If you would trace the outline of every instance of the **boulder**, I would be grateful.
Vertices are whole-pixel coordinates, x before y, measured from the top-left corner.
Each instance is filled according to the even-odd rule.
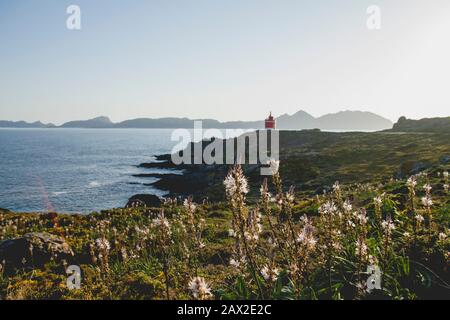
[[[18,269],[30,269],[39,268],[43,266],[53,258],[56,261],[60,261],[65,260],[69,263],[73,259],[74,253],[63,237],[44,232],[40,233],[34,232],[36,233],[29,233],[20,238],[8,239],[0,242],[0,262],[5,261],[5,266],[6,272],[12,272]]]
[[[429,168],[430,164],[424,162],[416,161],[407,161],[403,163],[402,163],[400,167],[395,176],[397,178],[401,179],[409,177],[409,176],[417,174]]]
[[[442,156],[440,160],[442,162],[440,163],[446,164],[450,163],[450,155],[446,155]]]
[[[149,207],[158,208],[162,206],[163,200],[159,197],[154,195],[148,194],[137,194],[139,195],[135,195],[129,199],[127,205],[126,203],[126,208],[139,207]]]

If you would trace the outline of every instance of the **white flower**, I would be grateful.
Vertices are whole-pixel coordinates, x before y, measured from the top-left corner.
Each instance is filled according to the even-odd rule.
[[[333,185],[332,187],[335,192],[336,190],[336,192],[340,191],[340,186],[339,181],[336,181]]]
[[[382,226],[383,228],[386,232],[390,232],[395,229],[395,225],[394,224],[390,218],[388,218],[388,219],[382,222]]]
[[[307,248],[312,249],[314,248],[317,242],[317,240],[311,235],[313,234],[308,234],[308,233],[304,228],[298,237],[297,237],[296,241],[305,245]]]
[[[443,241],[444,240],[448,237],[447,236],[445,233],[441,232],[440,234],[439,232],[439,240]]]
[[[424,185],[423,188],[427,193],[431,193],[430,192],[432,188],[431,185],[427,183],[427,184]]]
[[[344,202],[343,206],[344,210],[348,212],[351,212],[352,210],[352,206],[349,200],[348,199]]]
[[[266,188],[263,184],[260,189],[260,193],[262,197],[270,200],[270,199],[272,196],[270,192],[268,192],[267,187]]]
[[[165,217],[163,213],[160,213],[157,218],[153,219],[152,222],[155,227],[163,227],[168,230],[170,231],[170,224],[168,220]]]
[[[375,203],[377,206],[381,206],[382,204],[382,198],[379,196],[378,196],[373,199]]]
[[[262,276],[263,276],[266,281],[271,281],[273,282],[277,280],[278,278],[279,272],[278,268],[270,269],[266,266],[264,266],[261,271]]]
[[[355,255],[356,254],[358,256],[366,257],[368,252],[368,248],[366,244],[363,239],[359,239],[356,243]]]
[[[237,269],[238,268],[241,266],[241,263],[238,261],[234,259],[231,259],[230,261],[230,265]]]
[[[269,166],[272,172],[272,175],[274,175],[278,173],[279,169],[280,162],[279,160],[271,159],[267,161],[267,163]]]
[[[325,203],[319,208],[319,212],[325,214],[333,214],[337,211],[337,207],[335,205],[332,201],[329,201]]]
[[[189,199],[185,199],[183,203],[183,205],[187,211],[192,212],[194,212],[196,208],[196,205]]]
[[[295,198],[294,194],[292,193],[294,192],[287,192],[286,195],[286,200],[291,203],[294,202]]]
[[[98,249],[104,251],[109,251],[110,249],[110,245],[109,241],[105,238],[99,238],[95,240],[96,244]]]
[[[433,201],[432,201],[431,197],[427,196],[423,197],[422,196],[421,200],[424,207],[431,207],[433,205]]]
[[[357,218],[358,218],[360,224],[366,224],[368,220],[366,215],[364,214],[366,213],[360,213],[362,214],[358,214]]]
[[[236,168],[229,172],[224,181],[224,185],[226,190],[226,192],[229,197],[233,197],[236,193],[246,194],[249,192],[247,179],[245,177],[242,172],[242,170],[240,167],[236,167]]]
[[[449,174],[448,171],[444,171],[443,174],[444,178],[448,178]]]
[[[228,233],[230,237],[235,237],[236,235],[236,233],[234,229],[230,229],[229,228]]]
[[[408,178],[407,182],[407,186],[413,189],[417,184],[416,178],[414,176],[410,176],[412,177]]]
[[[415,216],[415,219],[420,223],[422,223],[424,221],[424,217],[421,215],[419,214]]]
[[[202,277],[195,277],[189,282],[188,287],[191,292],[192,295],[197,299],[204,300],[210,298],[212,295],[211,290],[209,286],[205,281],[206,280]]]
[[[127,260],[128,256],[127,251],[125,247],[122,247],[120,251],[121,251],[121,255],[123,260]]]

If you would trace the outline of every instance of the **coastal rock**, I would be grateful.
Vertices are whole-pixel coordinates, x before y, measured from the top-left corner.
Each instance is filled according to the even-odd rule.
[[[402,179],[421,172],[427,169],[430,165],[426,163],[422,162],[410,161],[406,161],[408,162],[405,162],[401,165],[399,170],[396,175],[396,178],[398,178]]]
[[[441,162],[441,163],[445,164],[450,163],[450,155],[446,155],[442,156],[440,160]]]
[[[138,207],[142,207],[143,206],[157,208],[161,206],[163,201],[160,197],[154,195],[148,194],[137,194],[139,195],[135,195],[129,199],[126,208]]]
[[[53,258],[56,261],[66,260],[68,263],[73,257],[74,253],[63,237],[44,232],[42,233],[29,233],[19,238],[3,240],[0,244],[0,261],[5,261],[5,270],[8,272],[23,268],[28,269],[38,268],[43,266]]]

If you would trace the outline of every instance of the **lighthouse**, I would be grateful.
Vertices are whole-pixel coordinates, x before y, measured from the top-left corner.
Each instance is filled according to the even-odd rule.
[[[265,129],[276,129],[276,122],[273,116],[272,115],[271,111],[270,114],[268,118],[266,119],[265,120]]]

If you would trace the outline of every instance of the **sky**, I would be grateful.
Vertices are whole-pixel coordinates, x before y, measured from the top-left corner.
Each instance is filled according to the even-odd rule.
[[[159,0],[0,0],[0,119],[52,122],[59,125],[65,121],[105,116],[117,121],[141,117],[170,117],[213,118],[224,121],[262,119],[271,111],[276,115],[304,110],[315,116],[346,110],[371,111],[394,121],[403,115],[413,119],[450,115],[450,1],[443,0]],[[81,10],[81,30],[69,30],[66,26],[68,5],[78,5]],[[380,30],[370,30],[367,26],[369,5],[377,5],[380,9]]]

